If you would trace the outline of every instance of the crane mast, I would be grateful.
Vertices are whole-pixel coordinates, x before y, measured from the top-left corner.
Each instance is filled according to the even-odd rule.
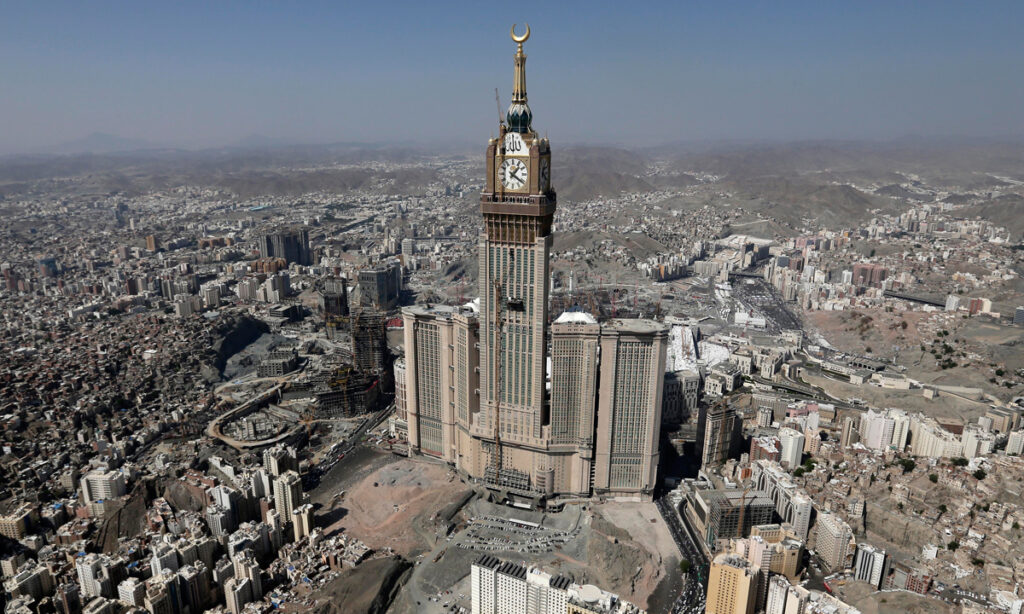
[[[500,483],[500,473],[502,465],[502,451],[500,438],[502,381],[502,362],[503,356],[502,347],[504,323],[503,311],[505,306],[504,287],[514,265],[514,249],[509,249],[509,263],[501,280],[497,279],[492,280],[494,299],[494,323],[495,337],[492,349],[494,356],[493,362],[494,368],[493,378],[494,382],[495,407],[494,414],[494,452],[492,459],[495,483]]]

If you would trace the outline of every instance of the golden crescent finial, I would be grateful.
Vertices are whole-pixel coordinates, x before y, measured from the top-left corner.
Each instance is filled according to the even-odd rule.
[[[515,28],[516,24],[513,25],[510,31],[511,37],[513,41],[521,45],[523,43],[530,37],[530,28],[528,24],[523,24],[526,26],[526,30],[524,34],[518,37],[515,32]]]

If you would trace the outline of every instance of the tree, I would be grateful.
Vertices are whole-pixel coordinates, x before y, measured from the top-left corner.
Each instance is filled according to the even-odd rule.
[[[681,573],[685,574],[689,572],[691,567],[690,560],[684,559],[680,561],[679,565]]]
[[[984,480],[987,475],[985,471],[983,469],[979,469],[973,473],[973,475],[976,479],[980,480]]]
[[[960,545],[958,541],[955,540],[950,542],[947,545],[947,549],[954,552],[958,549]]]
[[[938,512],[939,510],[940,514],[945,514],[947,511],[947,506],[944,504],[940,504],[938,507]]]
[[[798,467],[798,468],[794,470],[794,474],[792,474],[796,477],[801,477],[805,474],[805,469],[802,467]]]
[[[929,475],[929,480],[933,483],[937,483],[938,481],[938,475],[933,473]]]
[[[952,465],[960,467],[966,466],[970,463],[966,458],[962,457],[957,457],[952,459]]]
[[[905,474],[912,471],[916,468],[916,463],[911,459],[901,459],[897,462],[903,467],[903,473]]]

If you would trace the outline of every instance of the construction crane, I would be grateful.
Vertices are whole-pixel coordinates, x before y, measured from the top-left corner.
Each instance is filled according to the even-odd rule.
[[[499,127],[503,125],[503,119],[501,111],[501,107],[499,91],[497,87],[495,89],[495,96],[497,112]]]
[[[741,498],[741,502],[738,526],[737,530],[739,535],[737,537],[743,537],[744,530],[745,510],[745,502],[747,495],[751,489],[748,485],[743,491]]]
[[[495,337],[492,349],[495,355],[492,361],[494,368],[493,376],[494,380],[493,392],[495,400],[494,421],[494,443],[495,449],[492,458],[495,482],[500,483],[500,473],[502,466],[502,456],[500,434],[500,420],[502,372],[501,368],[503,355],[502,349],[503,341],[505,297],[505,287],[515,263],[514,256],[514,249],[509,248],[509,261],[502,280],[492,279],[494,302],[493,312]]]

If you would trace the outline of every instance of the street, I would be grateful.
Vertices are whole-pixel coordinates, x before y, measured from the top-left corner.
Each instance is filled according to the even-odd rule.
[[[693,540],[689,531],[683,524],[679,516],[666,498],[662,497],[656,500],[656,504],[684,558],[691,563],[690,571],[685,576],[685,583],[682,591],[668,611],[674,614],[698,614],[704,611],[705,597],[705,584],[707,580],[708,563],[702,550]]]

